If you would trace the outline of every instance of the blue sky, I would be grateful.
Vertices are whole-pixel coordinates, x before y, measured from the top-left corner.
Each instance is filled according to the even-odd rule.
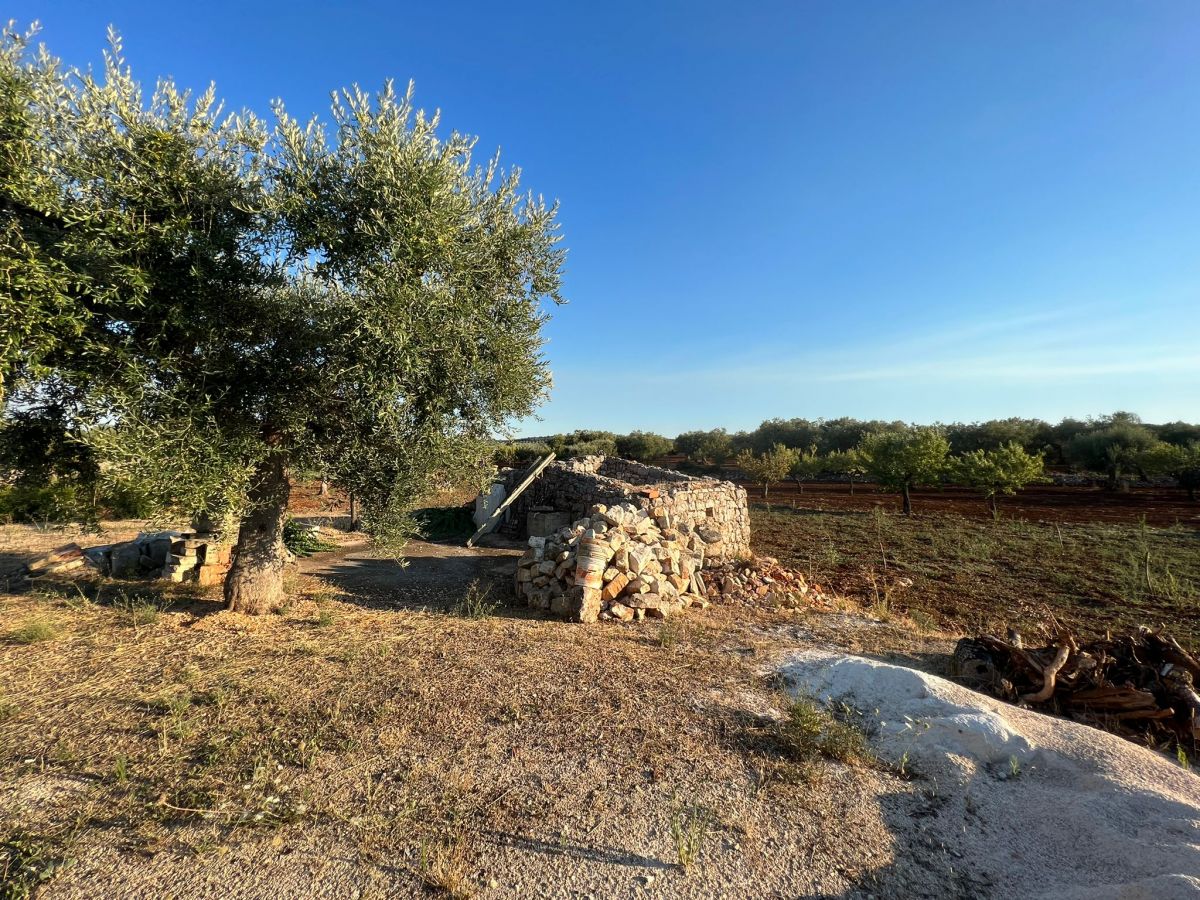
[[[517,424],[518,433],[538,434],[584,427],[675,432],[700,427],[751,428],[770,416],[970,420],[1016,415],[1055,419],[1130,408],[1149,420],[1200,419],[1200,4],[1193,2],[836,2],[726,3],[186,4],[60,1],[15,3],[18,21],[40,20],[50,49],[73,65],[97,60],[109,22],[123,32],[129,61],[143,82],[165,73],[198,88],[213,80],[230,105],[264,111],[276,96],[300,117],[325,110],[331,88],[414,79],[419,103],[524,170],[526,187],[560,200],[570,304],[556,311],[546,336],[556,387],[539,420]]]

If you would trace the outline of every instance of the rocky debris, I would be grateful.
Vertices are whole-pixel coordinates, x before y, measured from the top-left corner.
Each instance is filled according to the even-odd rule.
[[[1200,662],[1169,635],[1143,627],[1130,634],[1083,643],[1064,630],[1046,647],[1026,648],[1020,634],[1010,630],[1007,640],[991,635],[960,639],[952,659],[951,673],[972,686],[1009,701],[1064,714],[1069,717],[1157,747],[1175,746],[1195,749],[1200,741],[1200,698],[1195,687],[1200,681]]]
[[[219,535],[170,530],[140,534],[132,540],[113,544],[82,548],[77,544],[66,545],[28,564],[27,572],[31,578],[89,570],[102,575],[120,578],[155,576],[175,582],[192,581],[204,586],[222,583],[231,563],[232,545],[222,540]]]
[[[783,566],[776,559],[769,557],[756,557],[749,560],[726,563],[705,572],[708,589],[708,598],[714,602],[731,603],[739,602],[776,609],[796,609],[804,607],[832,608],[831,599],[819,584],[809,582],[803,574]]]
[[[705,578],[700,574],[707,544],[699,533],[681,534],[651,512],[630,503],[592,505],[588,515],[546,537],[529,537],[529,548],[519,560],[514,581],[516,594],[531,607],[548,611],[574,621],[593,622],[599,619],[627,621],[671,616],[689,607],[708,607]]]
[[[48,575],[65,573],[85,566],[88,562],[85,551],[76,543],[71,543],[55,549],[32,561],[26,567],[26,573],[32,578]]]

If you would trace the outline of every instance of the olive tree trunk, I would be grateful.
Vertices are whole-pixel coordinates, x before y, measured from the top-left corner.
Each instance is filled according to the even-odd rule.
[[[907,516],[912,514],[911,492],[910,483],[906,482],[902,486],[903,510],[903,514]]]
[[[284,573],[288,556],[282,539],[290,487],[283,461],[273,457],[259,467],[256,484],[249,494],[249,507],[241,522],[233,562],[224,585],[225,600],[230,610],[252,615],[264,614],[279,608],[284,598]]]

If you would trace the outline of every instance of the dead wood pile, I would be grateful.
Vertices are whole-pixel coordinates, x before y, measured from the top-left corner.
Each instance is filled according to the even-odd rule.
[[[1026,648],[1020,635],[1010,630],[1007,640],[990,635],[959,640],[953,658],[952,673],[963,681],[1003,699],[1083,721],[1161,749],[1176,747],[1194,755],[1200,745],[1200,697],[1195,689],[1200,680],[1200,662],[1169,635],[1143,627],[1133,633],[1082,643],[1064,630],[1046,647]]]

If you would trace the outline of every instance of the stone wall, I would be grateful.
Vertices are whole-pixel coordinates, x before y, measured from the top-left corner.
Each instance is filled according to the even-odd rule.
[[[572,521],[586,517],[593,506],[629,503],[647,512],[662,531],[674,534],[688,550],[703,551],[704,565],[708,566],[750,555],[750,531],[746,491],[732,483],[688,475],[614,457],[590,456],[551,463],[509,509],[509,520],[519,534],[526,535],[530,514],[551,510],[566,514]],[[505,488],[509,493],[522,481],[525,471],[515,470],[505,477]]]

